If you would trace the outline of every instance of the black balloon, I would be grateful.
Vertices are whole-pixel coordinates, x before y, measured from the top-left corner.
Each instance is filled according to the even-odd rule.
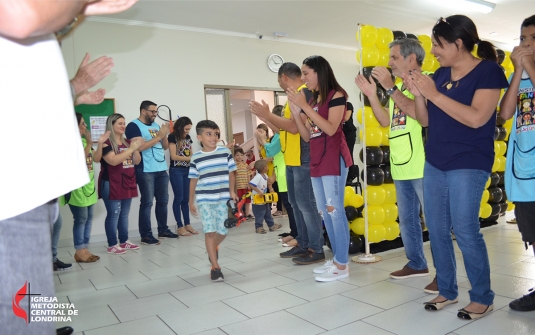
[[[389,99],[389,97],[386,93],[385,89],[377,85],[376,90],[376,94],[380,103],[383,107],[386,106],[387,103]],[[368,107],[371,107],[371,105],[368,97],[361,92],[360,96],[362,101],[362,96],[364,101],[364,105]]]
[[[500,213],[499,213],[492,215],[484,219],[482,218],[481,217],[480,222],[493,222],[497,221],[500,215]]]
[[[394,40],[397,40],[407,38],[407,36],[404,32],[400,31],[393,31]]]
[[[348,254],[355,254],[359,252],[363,244],[360,236],[355,234],[352,232],[350,232],[350,238]]]
[[[505,53],[504,51],[500,49],[496,49],[497,56],[498,60],[498,64],[502,64],[505,58]]]
[[[407,32],[406,37],[409,38],[413,39],[418,40],[417,36],[414,34],[408,33]]]
[[[499,115],[498,113],[496,120],[496,126],[503,126],[505,124],[505,120],[499,116]]]
[[[501,208],[500,204],[496,203],[492,203],[494,204],[490,204],[492,208],[491,216],[499,215],[500,213],[500,208]]]
[[[369,80],[370,80],[371,77],[375,82],[377,86],[383,88],[379,81],[371,75],[372,71],[375,67],[376,66],[366,66],[368,67],[363,67],[362,73],[365,78]],[[390,72],[391,76],[393,82],[395,82],[395,77],[392,73],[392,69],[389,67],[387,67],[387,70]]]
[[[383,170],[384,174],[384,183],[386,184],[390,184],[394,183],[393,180],[391,173],[391,167],[388,163],[387,165],[381,165],[381,169]]]
[[[492,174],[491,172],[490,178],[491,180],[489,188],[490,187],[496,187],[498,185],[500,178],[499,174],[494,172]]]
[[[497,128],[499,132],[497,139],[499,141],[503,141],[505,139],[507,132],[505,128],[501,126],[499,126],[495,128]]]
[[[506,212],[507,210],[508,205],[507,202],[502,202],[498,204],[500,205],[500,214],[502,214]]]
[[[498,183],[498,186],[504,186],[504,172],[497,172],[497,173],[500,177],[500,179]]]
[[[371,147],[366,147],[366,164],[369,165],[378,165],[382,163],[383,161],[383,152],[381,148],[380,147],[370,146]],[[363,157],[363,149],[361,149],[359,155],[360,159],[364,164]]]
[[[352,221],[358,217],[358,212],[356,208],[352,206],[346,206],[345,209],[346,217],[348,221]]]
[[[498,141],[497,140],[500,134],[500,129],[499,131],[498,127],[495,127],[494,134],[494,141]]]
[[[375,186],[379,186],[383,184],[384,182],[385,176],[383,170],[379,167],[367,167],[366,171],[367,175],[367,184],[370,185]]]
[[[492,204],[496,204],[502,201],[503,193],[501,188],[497,187],[491,187],[488,189],[489,193],[489,200],[488,202]]]
[[[382,163],[385,164],[390,164],[390,147],[388,146],[381,146],[381,148],[383,152],[383,159]]]
[[[502,202],[506,202],[508,199],[504,188],[503,187],[499,187],[502,189],[502,194],[503,194],[502,198]]]

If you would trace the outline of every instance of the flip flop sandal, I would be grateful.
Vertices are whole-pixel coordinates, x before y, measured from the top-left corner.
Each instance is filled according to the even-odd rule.
[[[180,236],[189,236],[193,235],[186,229],[187,228],[181,227],[177,229],[177,234]]]
[[[192,229],[191,225],[186,225],[185,229],[190,233],[195,235],[200,233],[197,232],[199,231],[196,231],[193,227]]]

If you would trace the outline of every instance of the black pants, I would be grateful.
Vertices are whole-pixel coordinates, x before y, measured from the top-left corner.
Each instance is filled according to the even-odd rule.
[[[349,150],[354,164],[353,153],[354,148],[356,141],[356,131],[352,131],[350,132],[344,132],[344,133]]]

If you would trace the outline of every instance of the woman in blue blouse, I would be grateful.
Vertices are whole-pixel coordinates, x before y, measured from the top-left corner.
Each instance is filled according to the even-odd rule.
[[[453,227],[458,245],[462,252],[466,272],[472,288],[469,292],[471,302],[457,313],[458,318],[470,320],[480,318],[493,310],[494,294],[490,286],[490,269],[486,245],[479,228],[479,208],[484,186],[490,174],[494,159],[493,139],[496,119],[496,108],[500,95],[500,89],[508,86],[505,76],[497,63],[497,56],[492,44],[479,39],[476,27],[470,18],[462,15],[453,15],[437,22],[432,31],[433,53],[441,65],[432,78],[413,71],[404,79],[415,96],[417,120],[424,126],[428,126],[429,134],[426,146],[426,162],[424,172],[425,215],[433,248],[439,291],[439,295],[424,305],[426,310],[435,311],[458,301],[458,289],[456,277],[456,261],[450,232]],[[477,58],[471,54],[477,44]]]

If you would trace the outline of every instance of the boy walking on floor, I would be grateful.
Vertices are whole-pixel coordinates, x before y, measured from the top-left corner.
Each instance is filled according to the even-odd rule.
[[[214,121],[204,120],[198,123],[196,127],[197,139],[202,143],[202,150],[194,153],[191,158],[189,174],[190,182],[190,192],[189,209],[195,216],[200,215],[205,235],[205,243],[209,258],[212,265],[211,276],[212,281],[223,281],[224,277],[218,262],[218,252],[219,246],[226,236],[228,229],[224,226],[224,222],[228,216],[227,203],[228,199],[238,200],[235,191],[236,174],[235,176],[236,166],[229,148],[216,146],[219,139],[219,127]],[[197,206],[195,204],[195,197]]]
[[[275,231],[281,228],[282,224],[276,224],[273,219],[271,212],[271,203],[256,204],[253,202],[252,208],[255,218],[255,223],[256,233],[263,234],[267,233],[263,226],[263,221],[265,220],[270,231]],[[265,160],[257,160],[254,165],[257,173],[249,183],[250,186],[253,191],[253,199],[256,194],[262,195],[268,191],[268,178],[267,174],[268,168],[268,162]],[[269,191],[273,193],[273,188],[269,184]]]

